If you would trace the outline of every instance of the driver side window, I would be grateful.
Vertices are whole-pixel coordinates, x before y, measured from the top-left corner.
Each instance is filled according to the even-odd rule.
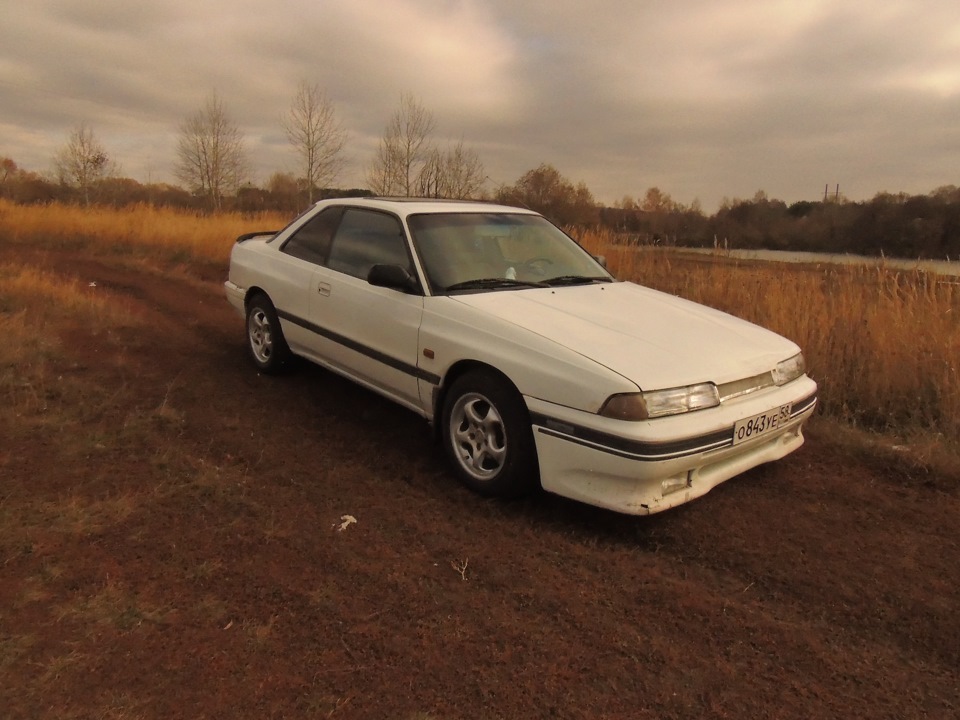
[[[371,267],[376,264],[400,265],[413,275],[414,271],[403,230],[397,217],[381,212],[351,208],[346,211],[333,239],[327,264],[330,269],[366,280]]]

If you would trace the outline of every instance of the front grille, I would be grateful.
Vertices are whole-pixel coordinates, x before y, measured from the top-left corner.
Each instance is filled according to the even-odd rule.
[[[773,371],[769,371],[755,376],[718,385],[718,390],[721,402],[767,388],[775,385]]]

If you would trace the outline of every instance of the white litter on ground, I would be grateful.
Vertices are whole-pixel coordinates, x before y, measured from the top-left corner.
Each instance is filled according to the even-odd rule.
[[[338,524],[335,523],[334,526],[337,530],[339,532],[343,531],[352,524],[357,523],[357,519],[351,515],[341,515],[341,522]]]

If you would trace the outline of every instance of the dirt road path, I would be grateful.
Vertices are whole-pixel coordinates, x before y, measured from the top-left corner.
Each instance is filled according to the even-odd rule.
[[[32,263],[91,284],[130,308],[140,323],[113,331],[83,326],[65,328],[56,370],[90,389],[67,421],[13,430],[0,456],[0,522],[6,527],[0,552],[0,709],[1,717],[248,718],[286,717],[427,718],[956,717],[960,711],[960,502],[955,482],[845,455],[814,431],[806,447],[785,461],[750,472],[686,507],[650,519],[623,517],[545,495],[511,503],[481,500],[455,484],[421,419],[324,371],[309,367],[282,378],[259,377],[243,355],[242,322],[222,300],[217,267],[193,277],[98,259],[0,246],[0,262]]]

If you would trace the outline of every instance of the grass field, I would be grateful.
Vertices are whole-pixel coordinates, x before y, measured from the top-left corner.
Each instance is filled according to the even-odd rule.
[[[682,508],[649,518],[624,517],[550,496],[512,502],[484,501],[454,483],[425,424],[400,407],[311,365],[277,379],[256,374],[244,355],[243,322],[225,303],[220,286],[233,236],[285,224],[285,217],[204,217],[147,208],[116,212],[58,207],[19,208],[0,203],[0,595],[0,717],[19,718],[350,717],[432,718],[953,717],[958,706],[960,630],[956,610],[959,471],[944,472],[889,447],[905,437],[920,456],[956,447],[957,413],[955,288],[930,277],[875,268],[847,269],[751,264],[720,256],[697,260],[675,252],[622,247],[600,233],[581,238],[619,275],[746,316],[798,340],[822,389],[822,416],[810,424],[807,447],[779,462],[756,469]]]
[[[621,246],[610,233],[586,232],[578,238],[592,252],[606,256],[610,268],[619,279],[631,280],[742,316],[791,338],[803,348],[810,373],[821,387],[820,414],[856,428],[896,435],[922,448],[950,448],[960,436],[960,287],[935,275],[889,269],[882,266],[815,266],[735,260],[721,254],[695,258],[668,250]],[[201,262],[226,263],[233,239],[244,231],[278,229],[290,221],[286,216],[226,214],[211,216],[145,206],[122,209],[87,209],[71,206],[19,206],[0,200],[0,238],[38,246],[73,247],[182,264]]]
[[[103,207],[84,208],[79,206],[54,204],[31,206],[18,205],[0,198],[0,237],[7,241],[56,246],[60,248],[89,247],[98,251],[136,255],[173,261],[201,260],[206,261],[224,261],[228,256],[230,247],[237,236],[245,232],[281,229],[291,218],[277,214],[231,214],[209,215],[141,205],[118,209]]]

